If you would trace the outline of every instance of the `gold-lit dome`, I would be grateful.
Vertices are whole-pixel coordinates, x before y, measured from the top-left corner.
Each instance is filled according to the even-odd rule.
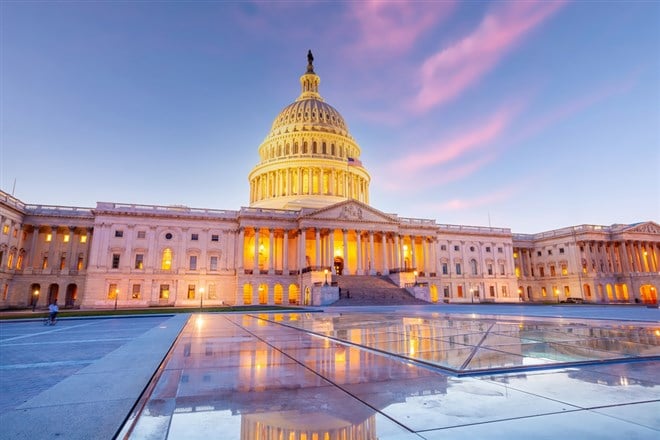
[[[250,206],[263,208],[294,209],[305,207],[319,208],[352,198],[368,204],[368,187],[371,179],[359,160],[361,150],[350,134],[344,119],[336,109],[325,102],[318,91],[320,80],[313,67],[313,56],[309,50],[307,70],[300,78],[301,94],[295,101],[283,109],[275,119],[270,131],[259,148],[260,162],[249,175],[250,187]]]

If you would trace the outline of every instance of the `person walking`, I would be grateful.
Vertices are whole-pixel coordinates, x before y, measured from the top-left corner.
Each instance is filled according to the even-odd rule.
[[[59,308],[55,302],[53,302],[53,303],[49,305],[49,320],[51,325],[55,323],[56,317],[59,311]]]

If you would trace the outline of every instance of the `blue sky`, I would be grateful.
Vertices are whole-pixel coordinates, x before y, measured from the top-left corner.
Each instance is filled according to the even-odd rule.
[[[248,173],[258,162],[257,150],[278,112],[298,96],[308,48],[314,52],[321,95],[343,115],[362,150],[361,160],[371,175],[371,206],[404,217],[429,218],[441,223],[506,227],[515,232],[539,232],[577,224],[604,224],[660,220],[660,1],[378,2],[58,2],[0,2],[1,88],[0,188],[14,195],[26,203],[94,207],[97,201],[234,209],[249,205]]]

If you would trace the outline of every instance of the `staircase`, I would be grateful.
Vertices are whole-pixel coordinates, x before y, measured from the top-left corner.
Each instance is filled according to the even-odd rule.
[[[399,287],[395,284],[387,277],[375,276],[345,275],[341,276],[333,276],[333,282],[337,282],[341,290],[340,299],[331,305],[336,306],[382,305],[428,304],[428,303],[413,296],[404,289]],[[346,297],[348,292],[351,297]]]

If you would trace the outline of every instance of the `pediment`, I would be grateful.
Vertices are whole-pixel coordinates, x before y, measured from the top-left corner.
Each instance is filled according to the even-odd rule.
[[[303,217],[307,219],[332,220],[380,223],[397,223],[396,218],[391,215],[386,214],[365,204],[356,201],[350,200],[313,211]]]
[[[654,222],[651,221],[647,222],[631,225],[622,229],[621,232],[630,233],[635,233],[656,234],[660,234],[660,225]]]

